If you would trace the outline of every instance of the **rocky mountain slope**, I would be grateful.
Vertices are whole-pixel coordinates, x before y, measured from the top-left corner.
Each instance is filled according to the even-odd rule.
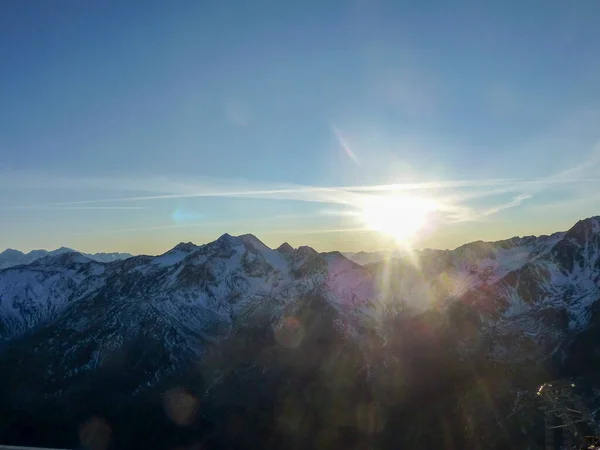
[[[450,251],[427,250],[405,258],[358,265],[337,252],[319,253],[308,247],[270,249],[253,235],[224,236],[204,246],[182,243],[163,255],[101,263],[74,252],[42,258],[32,264],[0,270],[0,415],[12,419],[0,423],[0,436],[5,442],[70,447],[92,436],[112,448],[245,448],[248,442],[273,448],[431,448],[442,443],[448,448],[514,448],[541,448],[539,413],[532,394],[539,383],[556,377],[578,375],[600,367],[597,340],[600,335],[600,217],[580,221],[569,230],[548,236],[515,238],[493,243],[474,242]]]
[[[75,252],[77,251],[64,247],[52,251],[42,250],[33,250],[27,253],[24,253],[18,250],[12,249],[7,249],[0,253],[0,269],[21,265],[29,264],[36,260],[49,256],[57,256],[66,253]],[[109,262],[128,258],[132,256],[130,253],[120,253],[114,252],[112,253],[98,253],[92,254],[80,253],[83,255],[93,260],[100,262]]]

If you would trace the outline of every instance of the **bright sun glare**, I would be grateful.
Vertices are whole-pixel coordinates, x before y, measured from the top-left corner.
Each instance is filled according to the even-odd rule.
[[[374,196],[369,198],[364,204],[361,211],[362,218],[368,228],[391,237],[399,244],[408,244],[422,228],[426,223],[428,214],[436,210],[436,203],[431,199],[402,195],[388,195],[386,196]]]

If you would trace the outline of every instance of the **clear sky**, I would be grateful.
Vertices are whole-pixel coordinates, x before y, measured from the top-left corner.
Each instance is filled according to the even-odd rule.
[[[600,4],[597,0],[441,1],[359,0],[332,1],[228,0],[202,1],[8,0],[0,2],[0,246],[24,250],[69,246],[84,251],[163,252],[180,241],[207,242],[226,232],[232,234],[253,233],[273,247],[284,241],[323,250],[374,250],[390,243],[378,233],[365,228],[364,204],[376,197],[400,193],[405,198],[435,200],[426,223],[412,240],[413,246],[447,248],[478,239],[488,240],[562,230],[583,217],[600,214]],[[414,208],[396,212],[409,220]]]

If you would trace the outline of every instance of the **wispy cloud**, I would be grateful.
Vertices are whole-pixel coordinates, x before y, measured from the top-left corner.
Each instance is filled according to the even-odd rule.
[[[264,190],[271,189],[292,188],[297,186],[291,184],[271,183],[253,183],[245,180],[231,179],[207,176],[197,177],[168,177],[163,175],[149,176],[138,176],[134,174],[119,176],[89,176],[50,174],[38,171],[0,171],[0,193],[5,190],[11,193],[16,190],[24,191],[31,190],[64,191],[68,194],[82,190],[88,191],[130,193],[134,192],[143,197],[142,193],[151,193],[159,197],[163,194],[167,199],[170,193],[173,196],[195,195],[199,192],[223,191],[234,190],[242,191],[259,189]],[[67,204],[74,204],[74,202],[63,202]],[[109,198],[100,201],[111,201]],[[132,199],[135,196],[128,194]]]
[[[192,227],[197,228],[201,226],[206,225],[206,223],[188,223],[184,224],[173,224],[153,226],[136,227],[115,229],[103,230],[96,230],[85,232],[76,232],[72,234],[81,236],[88,235],[104,235],[119,234],[150,231],[171,229],[182,228],[190,228]]]
[[[246,225],[265,223],[271,224],[278,221],[295,220],[302,218],[314,217],[314,214],[278,214],[259,218],[240,220],[198,221],[182,223],[137,227],[111,229],[98,231],[96,230],[85,232],[73,233],[77,235],[115,234],[120,234],[136,232],[156,231],[161,230],[183,228],[193,228],[198,229],[219,226],[233,227],[241,225]]]
[[[356,186],[346,186],[328,187],[306,186],[285,187],[274,189],[221,190],[208,188],[204,185],[199,187],[199,191],[191,193],[169,194],[88,200],[64,203],[56,206],[68,206],[79,207],[104,203],[141,202],[174,199],[211,197],[286,200],[340,205],[349,209],[365,203],[373,195],[394,195],[419,191],[418,195],[431,196],[437,199],[438,210],[445,215],[448,222],[457,222],[478,221],[507,209],[519,206],[525,200],[531,198],[549,187],[577,183],[599,183],[600,179],[581,179],[573,176],[579,171],[574,168],[545,178],[529,179],[492,179],[429,181],[420,183]],[[479,198],[497,196],[512,192],[519,192],[511,201],[488,205],[482,211],[468,205],[470,201]]]
[[[518,180],[502,179],[491,179],[487,180],[465,180],[431,181],[419,183],[376,185],[323,187],[315,186],[304,186],[284,187],[273,189],[219,189],[202,184],[198,186],[196,191],[170,194],[164,194],[144,196],[115,197],[55,203],[49,206],[58,207],[89,205],[108,203],[135,202],[210,197],[266,199],[352,205],[367,195],[394,194],[399,194],[412,191],[440,191],[434,194],[450,202],[457,202],[524,189],[538,190],[552,184],[561,184],[581,182],[598,182],[600,179],[573,180],[561,179],[552,180],[544,179]],[[449,189],[469,189],[470,193],[451,194],[443,193]],[[117,184],[107,180],[107,184],[111,184],[116,188]],[[492,188],[497,188],[492,190],[482,190],[477,188]],[[222,179],[218,184],[227,184]]]
[[[144,210],[150,208],[146,206],[58,206],[34,205],[32,206],[0,206],[0,209],[5,210],[13,210],[36,211],[63,210]]]
[[[600,145],[596,145],[587,159],[577,165],[545,177],[513,179],[503,178],[460,180],[441,180],[379,185],[333,186],[329,187],[268,183],[254,183],[246,181],[209,178],[175,181],[166,177],[148,178],[88,178],[82,177],[71,179],[46,177],[25,179],[35,182],[38,187],[46,183],[48,187],[63,186],[97,188],[119,192],[131,190],[153,192],[153,195],[119,196],[55,203],[39,206],[20,206],[16,209],[69,209],[78,210],[143,209],[148,206],[114,206],[124,202],[145,202],[175,199],[211,197],[285,200],[318,203],[337,206],[326,211],[337,211],[342,215],[356,210],[373,196],[384,195],[413,195],[436,199],[437,212],[444,215],[449,222],[458,222],[482,220],[507,209],[517,207],[527,200],[550,188],[562,188],[581,183],[600,184],[600,178],[589,177],[591,170],[600,164]],[[484,206],[473,206],[472,200],[487,197],[491,198],[513,193],[512,198],[496,202],[486,201]],[[349,147],[345,150],[351,158],[353,154]],[[337,133],[341,143],[345,142],[342,135]],[[187,223],[172,226],[195,226]],[[6,183],[6,178],[1,179],[0,186]]]
[[[483,216],[489,216],[497,213],[503,210],[511,208],[518,206],[525,200],[532,198],[532,195],[526,194],[522,194],[515,197],[509,202],[497,205],[491,208],[490,208],[483,212]]]
[[[282,185],[278,188],[257,189],[255,184],[252,188],[242,189],[223,189],[202,183],[197,185],[195,189],[190,185],[186,185],[185,192],[143,196],[115,197],[56,203],[57,206],[102,203],[143,201],[211,197],[254,198],[268,198],[284,200],[293,200],[324,203],[350,203],[352,194],[364,194],[399,193],[411,191],[417,191],[457,189],[470,189],[472,193],[455,196],[456,199],[468,199],[528,189],[535,192],[554,185],[582,183],[595,183],[600,182],[600,178],[572,178],[566,171],[549,177],[526,179],[486,179],[429,181],[414,183],[406,183],[375,185],[337,186],[328,187],[316,186],[296,186]],[[113,180],[107,179],[105,184],[112,185],[114,190],[120,190],[118,184]],[[228,180],[219,180],[219,185],[226,185]],[[493,188],[497,188],[493,190],[473,190],[479,188]],[[581,169],[571,168],[569,172]],[[235,180],[228,183],[235,185]]]

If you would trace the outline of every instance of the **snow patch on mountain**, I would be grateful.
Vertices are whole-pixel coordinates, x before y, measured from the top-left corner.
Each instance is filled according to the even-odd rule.
[[[597,219],[577,223],[570,231],[549,236],[516,238],[494,243],[475,242],[451,251],[428,250],[416,253],[414,258],[394,258],[364,266],[351,261],[339,252],[320,253],[309,247],[280,246],[277,250],[271,249],[253,235],[232,236],[225,234],[213,242],[198,246],[191,243],[182,243],[160,256],[138,256],[104,265],[72,251],[40,259],[36,263],[0,271],[0,340],[9,341],[43,326],[48,340],[36,344],[50,351],[55,347],[65,356],[53,370],[58,373],[61,363],[75,374],[91,370],[121,348],[149,339],[166,362],[161,375],[191,357],[199,358],[203,353],[207,342],[216,343],[229,336],[250,320],[259,319],[274,326],[297,311],[304,299],[313,295],[322,296],[337,313],[336,325],[350,338],[362,340],[374,332],[385,338],[387,320],[399,314],[413,316],[433,309],[445,311],[457,304],[465,305],[477,315],[480,337],[477,345],[488,342],[490,354],[499,359],[549,358],[570,335],[585,328],[589,322],[591,305],[600,299],[600,236]]]

